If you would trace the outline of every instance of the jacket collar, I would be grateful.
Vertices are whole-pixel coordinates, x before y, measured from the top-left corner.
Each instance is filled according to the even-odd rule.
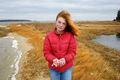
[[[54,32],[56,35],[62,35],[66,32],[64,31],[60,34],[57,33],[56,30],[57,28],[55,26]]]

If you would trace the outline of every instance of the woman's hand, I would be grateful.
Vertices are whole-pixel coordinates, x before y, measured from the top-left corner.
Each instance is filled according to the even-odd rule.
[[[54,59],[53,62],[52,66],[59,67],[61,67],[66,64],[66,62],[64,58],[60,58],[62,59],[57,60],[59,59]]]
[[[61,67],[66,64],[66,62],[64,58],[60,58],[62,59],[59,59],[59,66]]]
[[[59,65],[59,60],[57,58],[53,60],[53,62],[52,66],[58,67]]]

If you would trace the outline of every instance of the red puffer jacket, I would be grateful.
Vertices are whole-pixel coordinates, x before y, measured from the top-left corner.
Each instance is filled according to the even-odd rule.
[[[44,42],[43,50],[45,58],[49,63],[48,64],[49,68],[53,69],[59,72],[63,72],[65,70],[73,66],[73,61],[74,57],[76,54],[76,41],[73,35],[69,32],[64,31],[61,35],[57,34],[55,30],[51,32],[46,35]],[[61,67],[56,67],[51,65],[53,64],[53,59],[55,59],[55,58],[59,59],[61,58],[65,58],[66,62],[66,64]]]

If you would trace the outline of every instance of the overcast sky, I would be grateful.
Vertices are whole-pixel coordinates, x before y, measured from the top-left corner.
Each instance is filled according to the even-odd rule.
[[[98,20],[96,21],[107,20],[112,20],[117,17],[117,12],[120,8],[120,0],[0,0],[0,20],[3,19],[25,19],[41,21],[55,21],[55,19],[57,15],[60,11],[64,10],[68,11],[71,15],[72,20],[75,21],[93,21]]]

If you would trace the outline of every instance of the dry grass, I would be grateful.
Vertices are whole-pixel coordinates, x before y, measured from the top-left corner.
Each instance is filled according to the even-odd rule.
[[[72,77],[73,75],[73,80],[119,80],[120,78],[120,52],[116,51],[117,50],[110,49],[102,45],[95,43],[92,42],[91,39],[96,38],[97,38],[98,35],[102,35],[104,34],[108,35],[115,34],[120,32],[120,23],[116,22],[109,21],[105,22],[77,22],[76,24],[81,32],[82,34],[77,37],[76,36],[77,44],[77,51],[76,56],[74,60],[74,65],[73,72]],[[19,34],[30,39],[27,41],[35,47],[35,48],[29,52],[27,59],[27,62],[23,64],[23,69],[20,73],[22,74],[21,80],[34,80],[34,78],[42,74],[40,73],[43,72],[44,72],[44,77],[48,77],[49,76],[49,72],[47,64],[47,62],[44,57],[42,49],[43,47],[44,38],[46,34],[54,29],[55,25],[55,23],[26,23],[22,24],[19,24],[22,26],[18,26],[18,24],[12,24],[7,26],[11,27],[9,30],[9,31],[18,33]]]
[[[7,36],[8,32],[6,28],[0,28],[0,37],[2,37]]]

